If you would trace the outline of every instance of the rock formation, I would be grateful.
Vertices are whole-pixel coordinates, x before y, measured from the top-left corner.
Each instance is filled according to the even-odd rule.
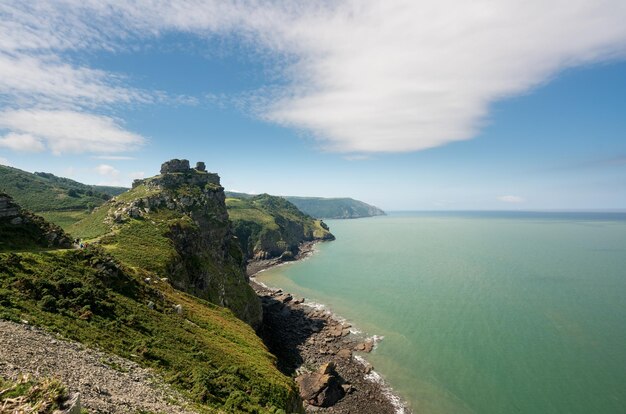
[[[317,372],[303,374],[295,379],[299,386],[301,398],[310,405],[321,407],[328,407],[334,405],[344,394],[344,390],[341,386],[333,362],[329,362],[321,365]]]
[[[0,193],[0,228],[2,236],[0,239],[0,251],[7,249],[26,249],[34,247],[54,247],[69,248],[72,244],[70,237],[59,227],[44,220],[43,218],[23,209],[13,201],[11,197],[4,193]]]
[[[175,173],[182,173],[186,172],[190,169],[190,165],[188,160],[184,159],[183,160],[177,159],[173,159],[163,163],[160,170],[160,174]]]
[[[167,270],[167,276],[175,287],[222,306],[229,307],[242,319],[256,326],[260,323],[261,317],[260,303],[247,283],[242,253],[231,232],[231,226],[226,208],[224,191],[217,174],[206,172],[201,162],[196,169],[189,168],[189,161],[176,159],[163,163],[160,175],[142,180],[136,180],[131,191],[122,197],[111,200],[106,221],[109,225],[123,229],[126,223],[130,223],[134,220],[147,221],[155,220],[153,215],[166,212],[169,217],[178,218],[170,223],[168,236],[174,249]]]

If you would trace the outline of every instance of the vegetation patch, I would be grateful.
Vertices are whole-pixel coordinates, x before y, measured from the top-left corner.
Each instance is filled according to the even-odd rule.
[[[267,350],[252,328],[234,316],[231,311],[174,289],[155,274],[141,269],[128,269],[102,250],[90,249],[32,253],[0,253],[0,318],[18,321],[24,319],[74,340],[130,359],[160,372],[165,379],[197,403],[200,411],[274,413],[278,410],[299,411],[295,383],[276,369],[275,359]]]
[[[233,224],[233,230],[239,241],[241,247],[248,258],[257,257],[266,258],[279,256],[286,252],[296,253],[300,243],[317,239],[326,240],[334,238],[325,224],[303,213],[294,205],[283,198],[262,194],[262,195],[244,198],[227,198],[226,203],[229,216]]]
[[[22,376],[15,381],[7,380],[0,378],[0,412],[5,413],[23,413],[52,414],[56,410],[62,407],[63,403],[68,399],[68,393],[63,385],[60,381],[51,378],[33,379],[29,376]]]

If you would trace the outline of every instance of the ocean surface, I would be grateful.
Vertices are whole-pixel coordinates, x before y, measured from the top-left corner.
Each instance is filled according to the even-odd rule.
[[[326,221],[338,240],[317,245],[318,252],[306,260],[268,270],[257,277],[260,281],[324,304],[368,334],[385,336],[374,352],[366,357],[416,413],[539,414],[549,413],[626,414],[626,214],[529,213],[396,213],[385,217]]]

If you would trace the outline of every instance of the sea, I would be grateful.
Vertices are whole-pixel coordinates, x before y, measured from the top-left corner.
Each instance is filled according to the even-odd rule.
[[[539,414],[626,414],[626,213],[446,212],[400,212],[378,217],[349,220],[326,220],[337,240],[316,245],[316,253],[304,260],[259,273],[258,281],[306,297],[308,301],[324,305],[363,333],[383,338],[372,353],[364,356],[396,394],[416,413]]]

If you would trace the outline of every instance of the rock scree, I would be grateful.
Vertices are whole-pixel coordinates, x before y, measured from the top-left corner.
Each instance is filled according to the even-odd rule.
[[[36,378],[42,376],[59,378],[68,388],[70,393],[79,393],[81,405],[91,413],[125,413],[152,412],[179,414],[190,414],[195,412],[192,408],[192,404],[151,371],[123,358],[86,348],[78,343],[61,339],[38,328],[29,325],[0,320],[0,376],[15,379],[20,375],[29,374]]]

